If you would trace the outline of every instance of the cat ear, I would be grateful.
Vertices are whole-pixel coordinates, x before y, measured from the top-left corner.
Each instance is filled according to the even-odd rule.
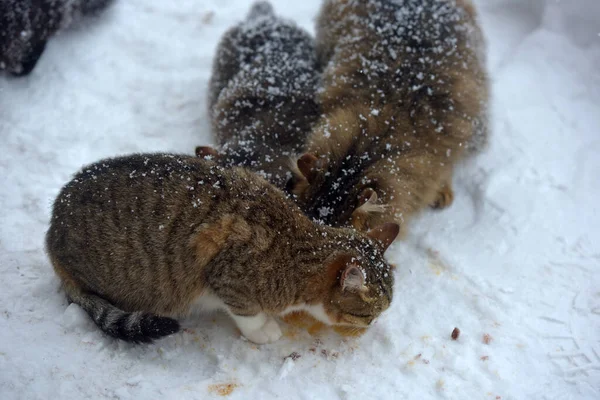
[[[314,155],[309,153],[306,153],[300,157],[297,161],[297,165],[299,170],[309,183],[313,183],[316,177],[319,170],[323,168],[323,161],[318,158]]]
[[[349,264],[343,271],[340,280],[341,286],[344,291],[349,290],[347,291],[359,292],[365,290],[365,278],[364,274],[361,269],[354,264]]]
[[[367,204],[376,204],[376,202],[378,198],[377,194],[375,190],[369,187],[365,188],[367,189],[364,189],[359,197],[359,204],[361,204],[361,207]]]
[[[378,197],[376,191],[371,188],[366,188],[360,195],[358,204],[361,205],[353,211],[351,218],[351,224],[355,229],[363,231],[367,229],[368,218],[370,213],[379,212],[383,211],[383,206],[377,204]]]
[[[384,224],[374,229],[370,230],[367,234],[370,238],[380,243],[380,244],[384,253],[387,249],[394,241],[398,235],[400,230],[399,224],[395,223],[384,223]]]
[[[204,158],[211,157],[216,159],[219,155],[218,151],[212,147],[208,146],[197,146],[195,149],[195,153],[197,157]]]

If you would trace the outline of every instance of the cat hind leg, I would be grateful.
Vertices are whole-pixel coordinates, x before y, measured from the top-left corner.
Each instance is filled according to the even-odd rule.
[[[452,204],[454,197],[454,193],[450,182],[445,182],[440,188],[433,203],[429,206],[434,209],[441,209],[448,208]]]

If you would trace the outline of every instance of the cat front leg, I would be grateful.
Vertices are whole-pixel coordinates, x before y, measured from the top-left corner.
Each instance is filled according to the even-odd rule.
[[[277,341],[282,335],[281,329],[273,317],[269,316],[263,312],[259,312],[258,314],[251,316],[238,315],[229,309],[229,313],[235,321],[243,336],[249,340],[257,344],[263,344]]]

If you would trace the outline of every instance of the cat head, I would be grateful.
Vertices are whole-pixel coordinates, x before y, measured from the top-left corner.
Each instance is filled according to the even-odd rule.
[[[369,223],[371,217],[384,211],[387,206],[380,204],[375,188],[378,184],[362,179],[358,181],[351,179],[342,171],[341,175],[330,167],[328,159],[324,157],[318,157],[313,154],[305,153],[292,166],[292,176],[287,183],[286,191],[294,196],[295,200],[306,213],[313,218],[322,220],[326,224],[336,226],[350,225],[361,231],[366,231],[371,227]]]
[[[393,294],[393,278],[392,267],[384,258],[384,253],[398,235],[400,227],[395,223],[387,223],[364,234],[357,233],[357,240],[352,243],[353,248],[336,255],[329,263],[327,271],[328,277],[324,280],[327,286],[324,291],[323,306],[325,314],[332,325],[362,328],[366,328],[383,312],[390,306]]]

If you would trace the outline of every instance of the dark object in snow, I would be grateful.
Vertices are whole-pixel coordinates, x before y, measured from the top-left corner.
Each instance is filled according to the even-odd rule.
[[[259,173],[281,189],[291,176],[292,161],[302,150],[304,142],[320,112],[316,100],[316,92],[319,78],[314,40],[308,33],[292,22],[276,16],[270,3],[264,0],[254,4],[245,20],[225,33],[218,47],[214,62],[208,97],[209,109],[213,131],[220,148],[219,160],[223,165],[247,167]],[[198,155],[204,155],[203,151],[197,151]]]
[[[312,221],[282,192],[262,178],[244,168],[225,168],[215,163],[195,157],[167,154],[137,154],[104,160],[84,167],[61,191],[54,203],[50,227],[46,235],[46,249],[54,268],[71,300],[82,307],[105,333],[117,338],[134,342],[147,342],[175,332],[180,328],[175,318],[200,309],[223,309],[231,315],[244,336],[255,343],[276,341],[282,334],[274,317],[296,310],[305,310],[320,319],[328,318],[331,325],[341,324],[365,328],[391,304],[393,288],[393,276],[383,254],[398,234],[399,226],[389,222],[366,234],[351,229],[322,226]]]
[[[491,335],[490,335],[486,333],[486,334],[483,335],[482,340],[484,344],[489,345],[491,343],[492,339]]]
[[[0,70],[4,70],[15,76],[26,76],[33,70],[44,50],[48,39],[56,33],[87,16],[95,15],[107,7],[114,0],[0,0]]]
[[[300,358],[301,358],[301,356],[300,354],[296,352],[292,352],[292,353],[284,358],[284,360],[289,358],[293,361],[295,361]]]
[[[485,67],[485,46],[473,7],[469,0],[325,0],[317,22],[317,51],[320,64],[325,66],[320,99],[323,114],[308,140],[305,154],[297,160],[298,170],[290,184],[299,205],[311,217],[333,226],[351,225],[358,229],[367,229],[384,221],[396,220],[404,226],[412,216],[428,206],[439,208],[448,207],[452,201],[452,172],[456,164],[483,147],[486,139],[488,83]]]
[[[451,335],[452,340],[457,340],[459,338],[460,334],[460,329],[456,327],[455,327],[452,332]]]

